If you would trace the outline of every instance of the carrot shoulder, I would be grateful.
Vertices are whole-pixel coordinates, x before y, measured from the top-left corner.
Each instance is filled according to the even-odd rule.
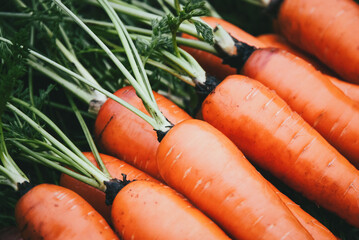
[[[234,68],[222,63],[223,62],[222,58],[216,56],[210,53],[196,49],[188,47],[183,46],[183,50],[184,49],[193,56],[208,73],[217,78],[221,80],[229,75],[236,74],[237,70]],[[213,17],[202,17],[202,21],[203,20],[213,28],[215,28],[218,24],[220,25],[237,40],[258,47],[265,47],[265,45],[255,37],[244,31],[238,27],[222,19],[217,18]],[[182,36],[189,38],[194,38],[190,36],[185,34]]]
[[[73,178],[66,174],[62,174],[60,178],[60,185],[72,190],[78,194],[82,197],[88,202],[109,222],[111,222],[111,206],[106,205],[105,202],[106,198],[105,193],[99,190]],[[147,174],[143,172],[123,161],[111,156],[103,154],[100,154],[102,160],[110,174],[114,178],[122,179],[122,174],[126,174],[128,180],[145,180],[157,182],[158,181]],[[94,165],[98,166],[94,157],[92,153],[88,152],[83,153]]]
[[[276,34],[264,34],[256,37],[264,43],[269,47],[273,47],[286,50],[287,51],[303,59],[309,63],[311,63],[314,67],[320,71],[337,87],[347,96],[354,101],[359,103],[359,85],[354,84],[343,81],[334,76],[333,72],[325,66],[312,56],[310,56],[291,45],[285,38]]]
[[[97,141],[104,152],[123,160],[128,163],[158,179],[161,178],[158,171],[155,158],[156,150],[159,145],[156,134],[149,124],[113,100],[108,99],[101,108],[98,114],[95,124],[95,136]],[[174,124],[187,119],[191,118],[188,114],[169,100],[159,94],[154,92],[155,99],[162,113]],[[147,113],[140,98],[137,97],[135,90],[131,87],[125,87],[115,92],[115,95],[123,99],[145,113]]]
[[[277,20],[277,24],[281,33],[292,43],[298,47],[314,55],[346,80],[359,84],[359,31],[355,30],[359,24],[359,6],[355,1],[349,0],[284,0],[279,9]]]
[[[124,240],[129,239],[159,239],[169,239],[173,240],[180,239],[230,239],[216,224],[191,204],[181,195],[169,187],[159,183],[138,180],[130,183],[120,190],[113,203],[112,212],[113,223],[117,231]]]
[[[328,78],[315,69],[312,65],[297,57],[283,50],[266,48],[254,50],[245,63],[242,68],[241,73],[260,82],[271,89],[275,90],[278,95],[285,100],[292,109],[297,112],[330,143],[336,148],[355,165],[359,168],[359,105],[348,97],[340,90],[331,83]]]
[[[77,240],[88,239],[99,240],[103,239],[114,240],[118,238],[103,217],[90,206],[91,205],[74,192],[68,189],[56,185],[42,184],[34,187],[19,200],[16,206],[15,213],[16,221],[24,239],[42,239],[55,240],[70,239]]]
[[[203,212],[218,224],[232,237],[236,239],[313,239],[292,214],[263,178],[231,141],[208,123],[198,120],[186,120],[176,125],[169,131],[160,144],[157,153],[157,161],[161,175],[167,184],[183,194]]]
[[[359,226],[359,207],[358,203],[359,175],[358,170],[353,166],[340,154],[317,132],[296,113],[276,94],[260,83],[243,76],[235,75],[230,76],[217,86],[216,90],[206,98],[202,106],[202,112],[204,119],[222,132],[236,144],[244,153],[251,160],[274,175],[293,188],[318,204],[334,212],[351,224],[357,227]]]

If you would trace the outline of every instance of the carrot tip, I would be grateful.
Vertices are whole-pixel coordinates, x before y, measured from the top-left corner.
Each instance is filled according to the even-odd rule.
[[[105,181],[104,184],[106,185],[106,189],[105,193],[106,195],[106,199],[105,201],[106,205],[112,205],[113,202],[119,191],[131,182],[136,181],[134,180],[127,180],[127,175],[123,173],[122,174],[123,180],[116,179],[112,179],[109,181]]]

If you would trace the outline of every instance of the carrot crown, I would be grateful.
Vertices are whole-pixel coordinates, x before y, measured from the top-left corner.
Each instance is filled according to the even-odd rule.
[[[234,39],[235,43],[236,50],[236,54],[234,55],[228,55],[224,57],[223,58],[223,63],[226,64],[230,65],[231,67],[236,68],[238,73],[240,72],[243,66],[251,55],[257,48],[253,46],[251,46],[243,42],[237,41],[239,40]]]
[[[119,191],[130,183],[137,180],[127,180],[127,175],[123,173],[121,174],[123,178],[122,180],[118,179],[112,179],[109,181],[105,182],[106,187],[107,187],[105,192],[106,194],[106,204],[108,205],[112,205],[113,202]]]

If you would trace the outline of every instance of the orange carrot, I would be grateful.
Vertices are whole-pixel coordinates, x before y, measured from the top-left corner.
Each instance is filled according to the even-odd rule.
[[[102,149],[107,153],[123,160],[128,163],[158,179],[162,179],[159,175],[155,158],[156,150],[159,145],[155,131],[143,120],[113,100],[108,99],[99,111],[95,124],[95,136]],[[187,119],[191,118],[188,114],[166,98],[154,92],[156,101],[162,113],[174,124]],[[123,99],[145,113],[147,113],[141,100],[137,96],[135,90],[131,87],[124,87],[116,92],[115,95]]]
[[[116,229],[123,239],[169,239],[173,240],[180,239],[229,239],[229,237],[212,221],[197,209],[192,206],[183,196],[167,186],[153,182],[140,180],[132,182],[125,186],[117,195],[113,203],[112,212],[113,223]]]
[[[218,224],[232,237],[236,239],[313,239],[270,187],[267,182],[247,160],[234,144],[220,132],[206,122],[191,119],[182,122],[174,126],[163,139],[159,146],[157,153],[157,161],[161,175],[167,184],[183,194],[203,212]]]
[[[271,33],[273,34],[264,34],[257,37],[257,39],[258,39],[266,45],[266,47],[270,47],[282,49],[287,51],[299,57],[312,64],[314,67],[322,72],[327,73],[332,73],[330,69],[324,65],[312,56],[291,45],[290,44],[285,38],[277,34]]]
[[[298,216],[298,220],[303,224],[308,225],[308,228],[305,225],[305,229],[310,229],[310,231],[308,230],[314,237],[315,235],[314,239],[321,239],[321,238],[317,236],[320,235],[316,232],[322,233],[322,234],[325,238],[330,239],[330,232],[316,220],[312,218],[310,220],[310,215],[308,214],[299,207],[295,209],[291,206],[295,206],[296,205],[292,202],[291,202],[288,198],[284,199],[286,205],[289,206],[290,210],[296,212],[293,212],[294,216]],[[109,157],[105,155],[101,155],[104,162],[113,177],[119,177],[120,175],[120,171],[118,174],[114,174],[112,169],[114,168],[108,164],[109,161],[113,161],[108,159]],[[85,191],[87,196],[88,192],[87,188],[84,188],[87,190],[82,190],[82,183],[78,190],[78,187],[75,191],[79,193],[79,191]],[[93,162],[94,162],[94,157],[93,159],[92,154],[84,154]],[[63,175],[62,177],[62,181],[65,179],[70,179],[67,175]],[[73,181],[66,183],[66,187],[73,185]],[[139,149],[136,150],[140,152],[143,150],[139,148]],[[282,199],[283,194],[278,194]],[[136,179],[130,177],[132,176],[128,176],[129,179]],[[103,206],[103,199],[101,202],[101,206]],[[89,201],[86,197],[82,195],[86,199]],[[157,151],[157,148],[155,150],[153,151]],[[317,227],[319,229],[314,229]],[[143,178],[139,178],[137,179],[141,179]],[[103,211],[99,211],[100,213]],[[278,190],[275,191],[279,192]],[[99,193],[103,194],[102,192]],[[152,146],[157,147],[157,145],[156,146]],[[112,160],[115,161],[115,159]],[[126,173],[126,171],[123,172]]]
[[[359,21],[359,5],[355,2],[351,0],[284,0],[280,5],[277,17],[277,24],[281,33],[292,43],[302,49],[314,55],[324,63],[335,71],[346,80],[355,83],[359,83],[359,31],[356,31]]]
[[[323,73],[336,87],[343,91],[343,93],[356,102],[359,102],[359,86],[351,83],[345,82],[333,76],[333,72],[331,71],[317,60],[315,58],[304,53],[290,44],[287,40],[280,36],[276,34],[264,34],[256,37],[264,43],[269,47],[273,47],[283,49],[305,60],[313,65],[317,69]]]
[[[336,240],[337,238],[323,225],[316,219],[306,212],[303,209],[284,194],[282,193],[277,189],[270,183],[269,183],[275,192],[285,204],[293,214],[309,233],[312,235],[313,239],[318,240],[330,240],[328,239]]]
[[[354,101],[358,103],[359,103],[359,85],[342,81],[335,77],[328,75],[325,76],[331,81],[332,85],[333,84],[338,88],[347,96]]]
[[[111,222],[111,206],[106,205],[105,202],[106,197],[104,192],[99,190],[73,178],[66,174],[62,174],[60,180],[60,185],[72,190],[78,194],[82,197],[94,207],[107,221],[107,222]],[[110,155],[100,154],[102,160],[110,174],[114,178],[122,178],[122,174],[126,174],[128,180],[145,180],[157,182],[157,180],[148,175],[125,162],[114,157],[108,156]],[[94,164],[98,167],[95,159],[92,153],[86,152],[83,154]]]
[[[242,74],[259,81],[263,84],[271,89],[275,90],[278,95],[285,100],[292,109],[297,112],[330,143],[336,148],[355,165],[359,168],[359,105],[348,97],[310,64],[292,54],[283,50],[275,49],[257,49],[252,52],[247,59],[241,69]]]
[[[210,75],[214,76],[219,79],[223,79],[229,75],[235,74],[238,71],[234,68],[222,63],[223,60],[221,58],[207,52],[192,48],[183,46],[182,48],[192,55],[199,63]],[[202,21],[203,20],[212,27],[215,28],[219,24],[237,40],[258,47],[265,47],[265,45],[255,37],[246,32],[242,30],[236,26],[222,19],[217,18],[213,17],[202,17]],[[192,39],[195,38],[183,33],[183,37]]]
[[[317,132],[296,113],[277,95],[259,82],[240,75],[230,76],[219,84],[213,93],[207,97],[202,106],[202,112],[204,119],[221,131],[235,143],[244,153],[250,159],[264,169],[269,171],[288,185],[323,207],[332,211],[354,226],[359,227],[359,207],[358,203],[359,195],[358,191],[359,185],[359,172],[341,155]]]
[[[94,208],[77,194],[70,190],[56,185],[42,184],[33,188],[22,197],[18,202],[16,206],[15,213],[16,221],[24,239],[47,239],[51,240],[62,239],[69,239],[73,240],[92,239],[96,240],[105,239],[119,239],[102,216],[94,210]]]

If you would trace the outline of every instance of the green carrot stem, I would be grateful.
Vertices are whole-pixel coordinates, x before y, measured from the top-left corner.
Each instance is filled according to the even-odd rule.
[[[47,100],[46,104],[51,107],[54,108],[55,108],[69,112],[73,112],[72,108],[66,105],[57,103],[56,102],[48,101]],[[79,110],[82,116],[84,116],[91,119],[96,119],[96,115],[85,111]]]
[[[35,149],[35,147],[39,148],[41,147],[47,150],[50,153],[47,153],[47,157],[50,158],[49,156],[50,156],[57,161],[66,165],[71,166],[75,169],[76,169],[83,174],[88,177],[92,176],[83,168],[83,166],[73,161],[70,157],[53,146],[49,143],[34,139],[28,140],[30,139],[17,138],[13,138],[8,140],[13,141],[14,141],[22,143],[26,143],[29,145],[31,145],[32,149]],[[40,154],[41,156],[41,153],[37,153]],[[21,137],[23,136],[18,136]],[[54,156],[56,155],[57,157]]]
[[[106,176],[110,177],[110,173],[109,173],[100,156],[94,141],[88,128],[77,107],[72,98],[72,97],[67,94],[66,94],[72,108],[79,122],[84,133],[90,148],[100,169]]]
[[[157,130],[161,131],[166,132],[171,125],[168,121],[159,110],[155,102],[151,101],[151,97],[145,93],[145,89],[142,89],[139,83],[132,76],[122,64],[110,50],[88,27],[59,0],[53,0],[57,5],[71,17],[75,20],[78,25],[82,28],[91,36],[93,40],[97,42],[99,45],[107,54],[115,64],[121,71],[130,82],[135,89],[137,93],[142,100],[147,110],[153,118],[150,119],[153,120],[151,125]],[[112,12],[113,9],[107,3],[107,1],[104,1],[104,6],[107,11]],[[110,16],[114,17],[111,19],[116,19],[117,14]],[[128,31],[122,31],[126,34]],[[126,40],[130,40],[128,36]],[[131,46],[131,40],[130,44]]]
[[[12,98],[11,101],[22,106],[26,108],[35,114],[39,117],[54,130],[55,133],[59,135],[59,136],[72,151],[79,157],[89,164],[92,165],[91,163],[82,153],[77,147],[61,130],[53,121],[40,111],[36,108],[29,104],[28,103],[16,98]]]
[[[47,139],[59,149],[70,157],[76,162],[84,168],[90,174],[95,178],[97,182],[101,184],[105,181],[108,180],[106,176],[103,173],[87,160],[88,161],[85,161],[76,154],[69,149],[50,134],[46,131],[39,125],[31,119],[25,114],[17,108],[11,104],[9,102],[7,105],[8,108],[19,116],[24,120],[38,132],[42,135]]]
[[[124,27],[124,25],[114,10],[110,5],[107,0],[98,0],[110,18],[114,25],[120,39],[129,61],[133,72],[142,89],[146,90],[148,95],[153,103],[156,104],[154,98],[151,88],[143,67],[141,59],[137,53],[138,52],[131,49],[136,49],[132,42],[127,32]],[[139,93],[141,98],[145,97]]]
[[[106,181],[110,180],[110,179],[105,178],[100,182],[93,179],[94,178],[84,176],[65,167],[57,163],[50,160],[42,155],[35,152],[28,148],[24,145],[16,141],[13,141],[14,145],[15,145],[25,153],[27,154],[23,156],[31,161],[39,163],[48,167],[54,168],[54,169],[66,174],[76,179],[96,188],[100,189],[101,191],[105,191],[106,187],[103,182]]]
[[[18,190],[18,184],[16,183],[22,183],[23,181],[23,179],[17,178],[17,175],[13,172],[4,167],[0,165],[0,184],[5,185],[7,185],[11,187],[16,191]]]
[[[95,97],[94,95],[83,90],[84,89],[75,84],[68,81],[57,74],[53,71],[48,68],[47,68],[40,64],[31,60],[28,60],[28,64],[33,68],[49,77],[66,89],[70,91],[75,95],[82,101],[85,103],[90,103]]]

